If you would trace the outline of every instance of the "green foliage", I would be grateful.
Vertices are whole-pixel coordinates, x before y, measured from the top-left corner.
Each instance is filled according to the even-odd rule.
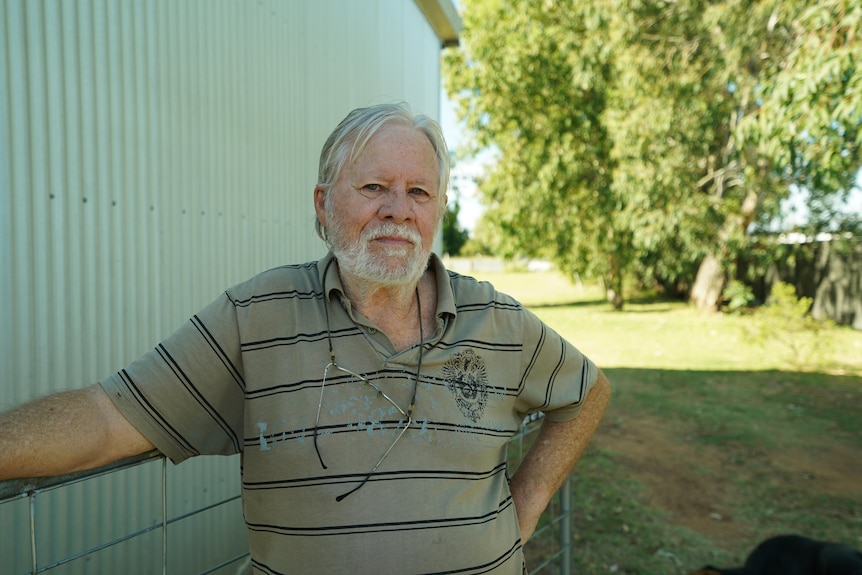
[[[860,60],[860,0],[833,0],[814,5],[802,0],[742,0],[657,2],[653,0],[529,2],[525,0],[463,0],[462,48],[444,53],[445,85],[473,137],[473,151],[492,147],[499,153],[497,163],[480,184],[494,246],[501,255],[551,258],[560,269],[602,279],[607,288],[621,294],[625,276],[635,273],[641,285],[657,284],[683,289],[694,284],[699,263],[708,252],[726,267],[749,248],[750,225],[775,216],[792,183],[808,187],[816,201],[845,192],[860,165]]]
[[[601,11],[590,5],[571,2],[510,4],[502,1],[474,0],[464,5],[464,50],[448,52],[444,59],[448,90],[459,103],[461,116],[476,136],[476,146],[494,146],[499,153],[495,168],[479,183],[487,206],[486,221],[500,232],[493,234],[499,254],[505,257],[526,256],[553,258],[560,268],[617,279],[630,251],[628,228],[613,218],[626,204],[626,196],[611,186],[610,142],[601,118],[606,99],[605,79],[610,70],[602,47],[608,23]]]
[[[487,223],[484,218],[480,218],[476,223],[472,233],[465,243],[461,250],[461,255],[466,257],[481,256],[490,256],[499,253],[494,240],[493,234],[489,234],[489,229]]]
[[[806,297],[797,297],[795,286],[785,282],[778,282],[771,287],[768,303],[761,314],[762,318],[782,324],[795,323],[807,328],[809,317],[808,313],[813,302],[812,298]]]
[[[468,231],[460,227],[458,220],[460,209],[460,202],[456,199],[448,203],[443,219],[442,226],[442,235],[443,251],[451,256],[455,256],[460,255],[462,249],[468,239],[469,235]]]
[[[729,312],[736,313],[745,309],[754,301],[754,297],[752,289],[742,281],[736,280],[732,280],[724,289],[723,297],[726,302],[724,309]]]
[[[858,65],[862,55],[862,0],[828,0],[805,7],[797,17],[781,22],[789,39],[789,50],[777,70],[757,91],[759,105],[742,122],[738,135],[748,143],[761,148],[787,181],[796,183],[810,191],[815,205],[833,193],[850,190],[859,165],[862,140],[862,70]]]
[[[767,303],[756,314],[753,322],[747,329],[749,339],[766,350],[778,346],[792,365],[802,365],[821,362],[825,353],[831,349],[834,322],[827,320],[818,320],[809,313],[813,302],[811,297],[797,297],[795,286],[784,282],[777,282],[772,286]]]

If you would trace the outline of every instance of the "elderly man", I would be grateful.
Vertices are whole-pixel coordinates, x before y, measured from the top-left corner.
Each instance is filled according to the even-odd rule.
[[[243,501],[254,573],[522,573],[522,544],[530,537],[545,506],[578,459],[599,422],[609,396],[609,384],[598,368],[517,302],[485,283],[447,271],[430,249],[445,209],[449,154],[438,124],[423,116],[414,116],[405,105],[392,104],[354,110],[340,123],[323,147],[314,199],[318,230],[331,250],[321,261],[272,269],[230,289],[143,358],[91,388],[49,396],[8,413],[0,421],[0,477],[56,474],[97,466],[156,447],[176,463],[199,454],[242,454]],[[506,475],[506,443],[527,414],[541,410],[547,415],[538,438],[514,476]]]

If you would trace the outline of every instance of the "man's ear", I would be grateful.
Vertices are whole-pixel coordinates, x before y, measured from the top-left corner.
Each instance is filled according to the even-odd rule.
[[[314,189],[314,207],[317,218],[323,228],[326,228],[326,211],[325,207],[326,195],[326,190],[324,186],[320,185],[316,185]]]

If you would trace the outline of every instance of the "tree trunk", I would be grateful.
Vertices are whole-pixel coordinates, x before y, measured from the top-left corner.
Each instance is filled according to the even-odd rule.
[[[715,311],[719,309],[725,282],[724,270],[720,260],[715,254],[710,253],[706,255],[700,265],[691,293],[690,299],[695,305],[697,309]]]
[[[622,274],[617,265],[613,265],[614,261],[612,261],[612,267],[614,271],[610,273],[605,281],[605,288],[607,301],[612,304],[615,311],[620,311],[624,308],[623,285],[623,281]]]
[[[737,214],[729,216],[717,236],[717,245],[715,251],[707,254],[701,262],[690,296],[690,300],[699,310],[719,311],[722,295],[727,279],[724,265],[729,254],[728,240],[736,234],[744,234],[746,229],[753,220],[760,204],[760,197],[756,192],[748,191],[745,196]]]

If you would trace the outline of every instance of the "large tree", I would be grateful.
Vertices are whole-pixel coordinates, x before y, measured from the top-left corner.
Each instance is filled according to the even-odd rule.
[[[819,195],[842,191],[858,166],[858,35],[859,1],[819,5],[805,11],[805,2],[676,0],[672,2],[522,2],[498,0],[464,1],[463,49],[446,55],[447,88],[461,103],[461,113],[476,135],[476,146],[497,146],[500,160],[481,188],[490,208],[488,217],[505,238],[505,249],[550,256],[562,267],[602,276],[621,306],[622,278],[626,269],[685,288],[700,265],[692,295],[699,305],[712,308],[719,300],[723,283],[753,221],[773,213],[793,182],[816,188]],[[811,86],[804,98],[799,87],[789,88],[797,108],[795,124],[787,122],[788,87],[803,81]],[[825,168],[819,142],[825,138],[832,144],[832,162]]]
[[[746,246],[745,235],[752,223],[773,217],[793,186],[805,188],[814,204],[849,191],[860,165],[860,144],[859,127],[862,122],[861,72],[857,66],[862,59],[862,39],[859,34],[862,4],[859,0],[832,0],[814,5],[804,2],[745,2],[741,17],[734,2],[721,3],[705,14],[708,25],[713,26],[715,40],[726,47],[726,68],[739,96],[738,106],[728,124],[727,155],[714,174],[730,175],[734,184],[729,190],[713,184],[709,189],[721,200],[718,205],[722,223],[712,249],[707,252],[701,264],[691,296],[698,308],[716,308],[736,254]]]
[[[498,160],[480,186],[487,208],[485,217],[499,232],[498,248],[508,255],[523,254],[551,257],[564,269],[589,269],[605,279],[611,289],[620,294],[621,270],[630,251],[625,227],[612,216],[624,198],[618,196],[610,181],[614,163],[610,155],[611,143],[601,119],[606,105],[608,61],[599,37],[607,26],[602,11],[587,3],[515,2],[477,0],[464,4],[464,39],[467,49],[448,53],[445,62],[449,93],[460,103],[460,114],[474,134],[477,148],[495,147]]]
[[[730,115],[722,98],[714,96],[716,80],[710,79],[711,64],[701,55],[696,16],[703,7],[691,5],[675,11],[677,4],[635,5],[623,10],[614,1],[522,3],[496,0],[474,0],[465,4],[464,49],[447,55],[446,72],[450,94],[458,100],[467,125],[475,131],[477,146],[496,145],[500,160],[480,187],[489,207],[488,219],[502,234],[505,252],[549,256],[563,269],[602,277],[617,308],[623,305],[623,280],[634,268],[673,284],[678,277],[691,276],[709,234],[708,198],[691,194],[710,165],[702,159],[714,151],[716,114]]]

